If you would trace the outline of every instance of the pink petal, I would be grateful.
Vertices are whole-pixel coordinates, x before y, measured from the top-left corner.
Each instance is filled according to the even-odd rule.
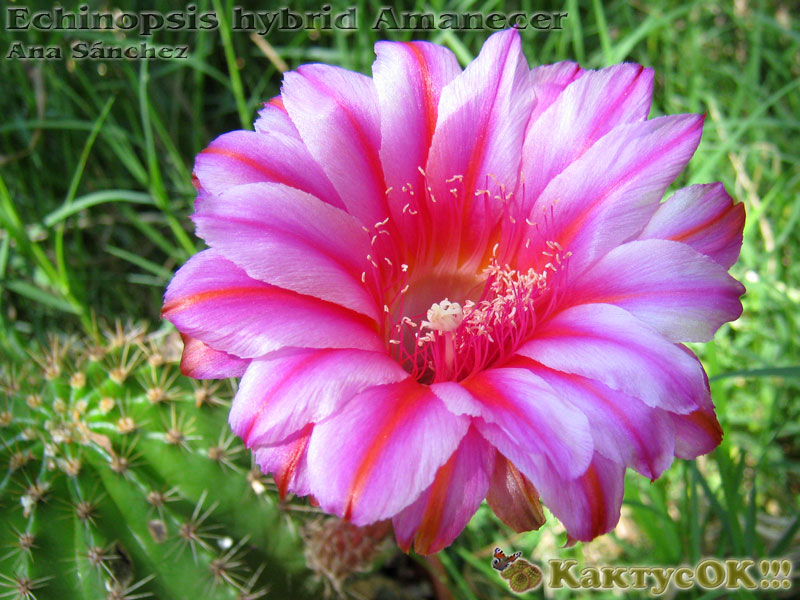
[[[549,106],[553,103],[569,84],[578,79],[585,73],[576,62],[563,61],[556,63],[532,68],[530,74],[530,82],[535,98],[535,103],[529,121],[529,126],[535,122]]]
[[[410,380],[402,382],[369,388],[348,402],[342,410],[315,426],[309,449],[309,463],[312,488],[323,510],[337,514],[359,526],[393,516],[416,500],[432,483],[438,469],[448,461],[468,429],[469,418],[452,415],[427,387]]]
[[[745,213],[743,203],[735,204],[720,182],[715,184],[695,185],[679,190],[660,206],[640,235],[640,239],[668,239],[685,243],[713,259],[727,269],[736,262],[741,247]]]
[[[525,135],[522,166],[525,177],[525,191],[526,201],[531,204],[554,177],[586,152],[598,140],[619,125],[646,119],[650,108],[653,79],[653,71],[636,64],[620,64],[598,71],[585,71],[581,77],[566,88],[537,120],[531,123]]]
[[[671,414],[676,433],[675,455],[679,458],[690,460],[714,450],[721,442],[723,435],[722,429],[712,408],[703,407],[691,413],[684,415]]]
[[[447,48],[425,42],[378,42],[375,46],[377,59],[373,65],[373,74],[380,106],[381,132],[381,145],[380,154],[393,217],[401,226],[405,235],[413,238],[408,241],[410,246],[421,232],[419,221],[402,211],[408,202],[425,212],[425,204],[415,204],[414,199],[403,187],[408,187],[424,199],[425,181],[419,169],[425,165],[437,120],[439,100],[442,89],[461,72],[456,56]]]
[[[498,454],[495,460],[495,464],[490,487],[486,499],[491,509],[500,520],[517,532],[524,532],[538,529],[544,523],[545,518],[538,492],[530,480],[526,477],[509,461],[503,456]]]
[[[311,493],[308,478],[307,454],[308,444],[313,428],[313,424],[308,424],[304,428],[278,444],[267,446],[262,446],[254,449],[255,461],[265,474],[272,474],[278,488],[279,496],[283,501],[289,491],[299,496],[305,496]]]
[[[587,304],[566,309],[538,326],[533,339],[519,349],[518,353],[556,370],[598,380],[610,388],[626,393],[645,402],[648,406],[657,407],[673,412],[685,414],[708,402],[709,391],[705,383],[705,374],[698,361],[642,323],[625,310],[609,304]]]
[[[569,540],[589,541],[613,529],[619,520],[624,490],[624,466],[595,453],[591,463],[582,476],[572,479],[565,478],[554,468],[531,477],[540,493],[544,503],[566,528]]]
[[[197,379],[218,379],[242,376],[250,363],[250,359],[242,359],[222,351],[216,350],[199,340],[182,334],[184,345],[180,366],[181,374]]]
[[[356,219],[345,212],[298,190],[278,184],[262,183],[235,187],[219,196],[205,198],[193,217],[200,237],[255,279],[341,305],[376,319],[380,316],[375,302],[362,283],[361,278],[370,249],[369,239]]]
[[[460,258],[461,263],[481,259],[490,239],[476,239],[476,232],[488,233],[487,220],[500,218],[499,203],[493,199],[494,208],[486,206],[486,195],[475,193],[489,189],[489,199],[502,193],[501,189],[511,193],[517,186],[524,129],[530,115],[533,100],[527,63],[521,49],[519,34],[514,28],[492,35],[485,43],[478,57],[455,79],[442,90],[438,113],[438,119],[426,167],[436,204],[431,206],[441,246],[452,253],[461,243]],[[445,234],[439,226],[451,222],[453,227]],[[457,198],[451,194],[451,188],[460,190]],[[464,176],[460,182],[453,182],[453,176]],[[454,213],[461,216],[454,221]]]
[[[488,490],[495,454],[494,449],[471,427],[450,459],[438,470],[431,486],[412,504],[394,517],[393,522],[398,545],[407,553],[413,541],[415,551],[420,554],[433,554],[448,546],[461,532],[480,505]]]
[[[278,134],[292,138],[296,140],[301,140],[300,135],[288,114],[281,96],[275,96],[265,103],[263,107],[259,112],[259,116],[254,123],[254,127],[257,132],[263,134]]]
[[[440,397],[454,414],[478,415],[484,422],[497,425],[508,439],[528,453],[544,455],[573,475],[583,473],[592,455],[592,442],[588,422],[581,412],[558,397],[546,382],[525,369],[511,369],[501,368],[487,370],[457,384],[430,386],[435,394]],[[508,447],[497,441],[493,433],[489,440],[512,461],[516,462],[518,456],[509,454]],[[488,429],[479,423],[479,430],[484,434]]]
[[[673,463],[675,432],[670,413],[657,408],[651,408],[635,398],[609,388],[598,381],[575,375],[549,369],[523,358],[519,365],[527,364],[529,369],[548,383],[559,397],[569,402],[583,412],[590,424],[595,450],[608,459],[633,468],[650,479],[655,479]]]
[[[261,182],[271,182],[283,184],[309,193],[334,206],[343,206],[336,191],[300,140],[274,132],[264,134],[248,131],[233,131],[217,138],[197,156],[193,173],[206,193],[220,194],[237,185]]]
[[[377,93],[371,78],[336,67],[317,64],[310,64],[285,74],[282,95],[285,106],[310,153],[323,169],[342,199],[348,211],[369,228],[387,216],[384,180],[379,156],[380,142],[380,125]]]
[[[231,409],[229,420],[232,430],[241,437],[247,447],[277,443],[311,422],[319,422],[336,412],[354,396],[370,386],[394,382],[407,378],[408,374],[386,354],[361,350],[329,349],[286,349],[252,361],[242,379]]]
[[[715,332],[723,323],[734,320],[740,316],[742,308],[739,298],[745,291],[744,287],[729,275],[724,267],[682,243],[665,240],[652,239],[626,243],[612,250],[587,271],[578,277],[570,287],[567,301],[571,304],[596,303],[609,303],[623,308],[673,342],[682,341],[702,342],[711,340]]]
[[[285,346],[350,348],[383,351],[384,345],[373,320],[339,306],[270,285],[250,278],[246,273],[212,249],[197,253],[177,272],[166,292],[162,315],[173,323],[182,333],[197,338],[216,349],[244,358],[258,357]]]
[[[704,117],[696,115],[680,115],[621,125],[602,138],[552,180],[536,200],[529,219],[534,223],[529,232],[530,246],[525,252],[527,261],[541,271],[545,263],[552,260],[543,252],[551,252],[547,243],[557,243],[572,255],[569,261],[570,273],[576,275],[618,245],[638,234],[656,210],[666,188],[684,168],[699,143]]]

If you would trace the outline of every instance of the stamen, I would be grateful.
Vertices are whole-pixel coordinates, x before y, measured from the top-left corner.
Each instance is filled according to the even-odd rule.
[[[459,381],[491,365],[502,363],[531,335],[538,320],[551,311],[561,287],[569,256],[556,241],[549,241],[547,211],[543,220],[526,211],[524,190],[515,197],[494,174],[488,174],[481,183],[469,182],[461,173],[450,177],[442,188],[431,186],[424,168],[419,167],[412,181],[385,191],[393,205],[390,215],[366,229],[371,243],[360,280],[384,313],[378,324],[392,356],[419,382]],[[455,297],[428,304],[437,291]],[[432,187],[454,195],[436,200]],[[522,268],[513,262],[521,257]]]

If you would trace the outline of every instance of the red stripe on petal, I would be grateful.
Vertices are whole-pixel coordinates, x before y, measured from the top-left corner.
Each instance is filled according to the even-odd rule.
[[[279,109],[288,115],[288,112],[285,107],[282,97],[280,95],[272,98],[264,104],[266,105],[271,105]]]
[[[307,448],[308,444],[313,428],[313,424],[309,423],[299,434],[299,438],[295,442],[287,461],[284,464],[281,470],[273,475],[278,488],[280,499],[284,500],[288,492],[288,487],[292,479],[295,475],[302,458]]]
[[[435,543],[442,521],[448,498],[448,491],[453,478],[456,458],[455,453],[445,465],[441,467],[430,489],[430,494],[419,529],[418,528],[414,542],[415,549],[418,553],[427,554],[430,547]]]
[[[343,516],[343,520],[349,520],[352,514],[353,506],[358,503],[368,483],[369,478],[383,451],[390,441],[393,433],[408,416],[416,405],[419,398],[429,393],[427,387],[418,385],[415,381],[405,385],[410,389],[404,395],[400,404],[394,412],[390,414],[373,440],[358,467],[350,485],[347,503]]]
[[[701,409],[687,415],[687,418],[702,428],[715,443],[715,445],[720,443],[723,435],[723,431],[714,413],[709,411],[709,412]]]
[[[170,313],[179,312],[189,309],[200,303],[229,297],[244,296],[250,297],[255,296],[265,297],[277,295],[284,292],[277,290],[268,289],[262,286],[257,287],[236,287],[214,290],[210,290],[175,299],[164,303],[161,313],[162,317],[167,318]]]
[[[265,283],[258,287],[242,286],[200,292],[165,302],[161,312],[162,317],[169,318],[170,313],[180,312],[191,308],[200,303],[223,299],[239,297],[266,298],[284,296],[287,300],[292,299],[302,300],[317,304],[320,311],[333,313],[337,316],[348,318],[365,326],[377,333],[377,326],[374,320],[362,314],[354,312],[335,304],[280,288],[270,287]]]
[[[743,226],[745,215],[744,205],[741,203],[732,205],[711,218],[689,229],[668,238],[675,241],[684,241],[698,233],[711,228],[716,224],[720,222],[730,214],[735,212],[735,217],[731,225],[731,229],[738,232]]]
[[[288,185],[292,188],[297,184],[281,174],[268,168],[262,164],[240,153],[234,151],[213,146],[209,146],[199,154],[213,154],[227,157],[242,163],[253,169],[258,171],[263,174],[271,181]]]
[[[422,159],[421,164],[425,164],[425,160],[427,160],[427,155],[436,125],[438,108],[435,100],[436,96],[431,75],[426,58],[420,49],[414,43],[408,42],[403,42],[404,46],[410,51],[418,65],[421,77],[423,81],[426,124],[426,134],[424,147],[426,152]]]
[[[596,537],[605,532],[606,506],[606,502],[603,487],[598,474],[594,463],[591,463],[583,477],[583,488],[586,494],[587,499],[587,503],[591,508],[591,525],[592,537]]]

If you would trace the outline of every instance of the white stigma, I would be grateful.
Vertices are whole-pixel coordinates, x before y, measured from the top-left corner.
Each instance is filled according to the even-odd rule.
[[[457,303],[451,302],[446,298],[438,303],[434,303],[427,312],[427,321],[423,321],[420,326],[441,332],[451,332],[458,328],[462,322],[464,318],[462,307]]]

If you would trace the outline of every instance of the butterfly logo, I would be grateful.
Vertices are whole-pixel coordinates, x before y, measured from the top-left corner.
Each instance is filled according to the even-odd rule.
[[[499,547],[495,547],[492,562],[492,567],[500,572],[500,576],[507,581],[509,588],[517,594],[535,589],[541,584],[543,578],[541,569],[537,565],[530,563],[524,559],[520,559],[521,552],[517,552],[507,557]]]
[[[517,552],[507,557],[499,547],[494,548],[494,557],[492,561],[492,567],[498,571],[502,571],[504,570],[521,556],[522,552]]]

